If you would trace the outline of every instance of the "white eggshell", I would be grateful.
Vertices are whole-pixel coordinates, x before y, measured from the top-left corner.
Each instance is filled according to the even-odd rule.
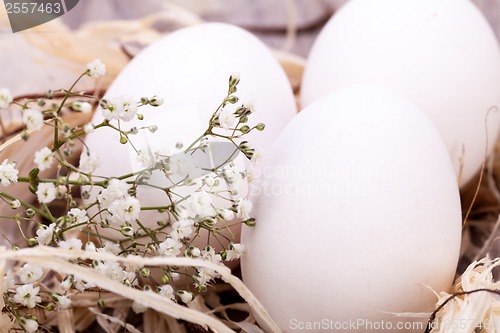
[[[240,99],[239,104],[252,101],[255,114],[249,117],[249,125],[255,125],[260,122],[266,123],[265,132],[252,131],[246,138],[254,147],[267,147],[296,113],[295,101],[290,85],[284,72],[269,50],[255,37],[242,29],[226,24],[211,23],[199,25],[179,30],[167,36],[144,50],[127,65],[109,88],[105,97],[130,95],[138,100],[143,97],[161,96],[164,100],[164,105],[156,108],[148,106],[139,109],[139,113],[144,114],[144,121],[135,119],[127,123],[122,122],[122,128],[141,127],[157,124],[159,130],[154,134],[141,130],[137,136],[131,136],[132,142],[141,142],[146,145],[172,144],[183,142],[185,147],[202,134],[208,126],[209,119],[226,96],[228,88],[228,79],[232,73],[239,72],[241,80],[236,94]],[[86,137],[86,144],[90,151],[96,152],[101,161],[100,166],[93,174],[101,176],[117,176],[135,171],[134,152],[129,145],[120,145],[118,133],[110,130],[97,130]],[[170,204],[162,191],[140,188],[138,196],[142,206],[162,206]],[[156,221],[165,216],[154,211],[141,212],[141,221],[150,227],[155,226]],[[237,168],[244,171],[244,158],[241,154],[236,160]],[[98,110],[92,121],[95,125],[103,120],[102,112]],[[239,197],[244,197],[247,191],[245,182],[241,182]],[[92,198],[99,193],[99,188],[93,187]]]
[[[409,98],[426,113],[438,129],[444,140],[453,161],[455,170],[461,185],[469,181],[480,168],[484,158],[488,137],[488,151],[492,150],[500,128],[500,111],[488,112],[489,108],[500,106],[500,55],[497,41],[488,23],[470,0],[351,0],[328,22],[316,41],[310,53],[302,82],[301,103],[305,107],[330,91],[356,83],[380,83],[391,87]]]
[[[448,290],[452,282],[458,259],[461,233],[461,212],[458,188],[451,162],[438,132],[424,114],[412,103],[390,89],[375,85],[355,85],[332,93],[312,104],[297,115],[280,136],[263,162],[260,182],[251,189],[254,205],[255,227],[242,229],[242,243],[246,246],[241,268],[244,282],[258,298],[284,332],[311,332],[310,325],[324,320],[333,325],[359,319],[378,323],[382,320],[396,324],[398,320],[387,312],[431,312],[437,298],[424,286],[429,286],[437,291]],[[360,332],[381,332],[360,326]],[[337,327],[330,326],[334,332],[351,332]]]

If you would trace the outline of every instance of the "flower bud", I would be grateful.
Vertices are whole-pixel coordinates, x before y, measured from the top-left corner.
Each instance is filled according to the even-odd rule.
[[[161,281],[163,284],[167,284],[168,283],[170,279],[168,275],[164,273],[164,275],[163,273],[161,277]]]
[[[242,222],[249,227],[254,227],[256,225],[255,218],[251,218],[249,219],[248,219],[244,221]]]
[[[110,105],[109,101],[105,99],[101,99],[99,102],[100,107],[103,109],[108,109]]]
[[[233,73],[232,73],[229,79],[229,86],[232,87],[236,86],[239,83],[240,79],[240,74],[237,72]]]
[[[135,231],[134,230],[131,226],[123,226],[120,231],[123,236],[127,237],[131,237],[133,236]]]
[[[246,134],[250,131],[250,127],[247,125],[242,126],[239,130],[244,134]]]
[[[129,141],[128,140],[125,136],[121,136],[120,138],[120,142],[121,144],[125,144]]]
[[[35,214],[35,213],[34,209],[30,208],[29,207],[26,211],[26,215],[30,218],[34,216]]]
[[[256,125],[255,128],[259,131],[263,131],[265,129],[265,125],[264,123],[260,123]]]
[[[149,268],[145,267],[143,267],[139,272],[141,276],[146,278],[149,277],[151,272]]]
[[[10,200],[9,204],[12,209],[16,209],[20,207],[21,206],[21,202],[17,199],[15,199],[11,201]]]
[[[159,97],[155,95],[155,96],[152,97],[149,102],[150,105],[156,107],[162,105],[164,101],[163,98]]]
[[[231,95],[232,96],[228,96],[226,99],[227,102],[231,104],[234,104],[238,102],[239,98],[237,96]]]
[[[148,127],[148,129],[151,133],[155,133],[158,129],[158,126],[154,125],[152,125]]]

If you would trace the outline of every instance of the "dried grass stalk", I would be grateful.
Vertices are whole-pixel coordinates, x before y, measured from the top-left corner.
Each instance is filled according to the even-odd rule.
[[[223,280],[230,284],[248,303],[256,314],[270,327],[272,332],[281,332],[262,305],[242,282],[241,280],[232,275],[229,268],[199,259],[185,258],[167,258],[159,257],[145,258],[136,256],[120,257],[105,253],[101,253],[78,250],[66,250],[41,246],[33,248],[20,249],[16,251],[12,250],[0,249],[0,273],[3,279],[5,260],[14,260],[32,263],[62,273],[75,275],[84,280],[95,284],[101,288],[141,303],[161,313],[206,327],[210,327],[221,333],[235,332],[219,320],[209,315],[180,305],[155,293],[142,291],[126,286],[99,274],[92,269],[80,266],[66,261],[79,258],[96,260],[115,261],[142,266],[170,266],[201,267],[217,271]],[[0,287],[1,292],[4,287]]]

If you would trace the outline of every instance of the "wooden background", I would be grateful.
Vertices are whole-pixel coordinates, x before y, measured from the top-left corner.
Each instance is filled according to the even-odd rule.
[[[122,19],[136,18],[161,11],[169,2],[183,7],[199,15],[204,19],[210,21],[219,21],[231,23],[244,27],[257,35],[268,45],[275,48],[282,48],[286,42],[286,32],[287,22],[295,21],[297,29],[297,37],[293,46],[290,51],[295,54],[306,57],[315,38],[328,18],[344,3],[349,0],[82,0],[74,10],[63,17],[65,22],[73,28],[76,28],[86,21],[123,18]],[[495,31],[496,35],[500,37],[500,0],[473,0],[484,14]]]

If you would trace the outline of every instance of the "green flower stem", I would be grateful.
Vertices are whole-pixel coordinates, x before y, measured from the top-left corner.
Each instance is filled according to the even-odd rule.
[[[0,196],[1,196],[10,200],[19,200],[22,206],[26,208],[30,208],[34,210],[36,213],[45,218],[50,220],[51,218],[51,216],[47,215],[44,211],[26,202],[20,200],[13,196],[3,192],[0,192]]]

